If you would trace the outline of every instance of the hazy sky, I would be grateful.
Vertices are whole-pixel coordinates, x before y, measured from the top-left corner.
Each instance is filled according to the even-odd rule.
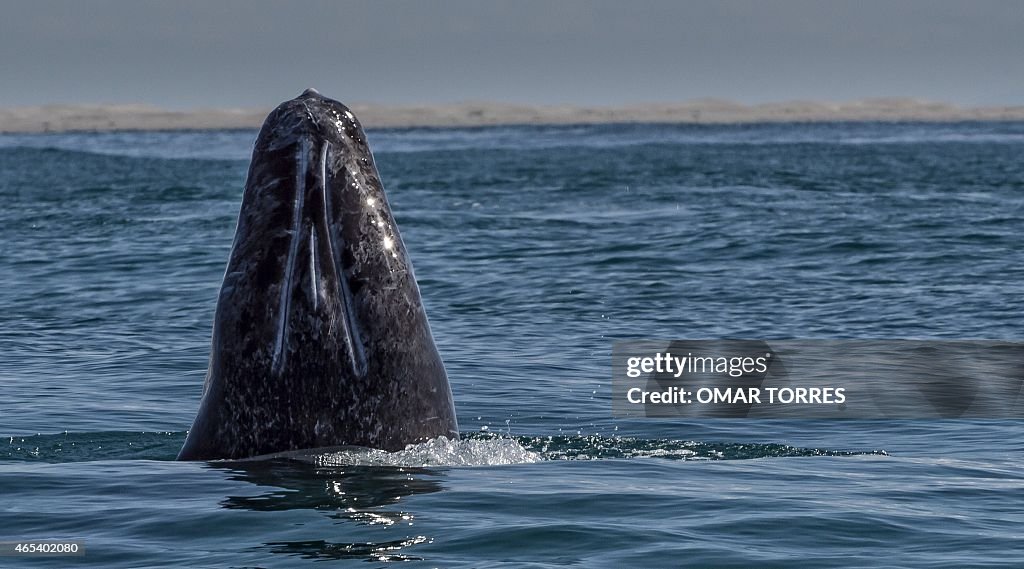
[[[364,2],[309,0],[272,2],[264,0],[136,0],[0,1],[0,106],[85,102],[145,102],[173,108],[271,106],[311,86],[346,102],[404,103],[485,100],[533,103],[613,104],[720,97],[748,103],[797,99],[845,100],[884,96],[909,96],[969,105],[1024,104],[1024,2],[1016,0],[750,1],[450,1]]]

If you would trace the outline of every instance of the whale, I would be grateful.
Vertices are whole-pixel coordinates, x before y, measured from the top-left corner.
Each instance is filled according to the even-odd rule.
[[[348,107],[309,88],[300,95],[277,106],[265,120],[254,145],[231,250],[216,306],[209,363],[197,414],[177,459],[182,460],[241,459],[305,449],[356,446],[392,451],[437,437],[459,438],[451,388],[442,359],[435,344],[409,256],[392,213],[362,127]]]

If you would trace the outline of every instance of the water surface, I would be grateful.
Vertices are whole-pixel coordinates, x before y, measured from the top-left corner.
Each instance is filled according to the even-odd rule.
[[[381,566],[395,560],[425,567],[1017,567],[1024,566],[1024,438],[1019,421],[893,421],[613,420],[609,401],[611,341],[622,338],[868,338],[1021,339],[1024,217],[1024,123],[744,125],[742,126],[643,125],[386,130],[368,133],[382,177],[418,276],[428,314],[452,383],[464,440],[455,444],[434,443],[398,453],[344,453],[308,459],[231,463],[173,463],[197,407],[208,354],[213,311],[237,216],[254,131],[0,135],[0,276],[0,389],[0,539],[76,538],[86,543],[84,558],[0,558],[0,566],[231,567]]]

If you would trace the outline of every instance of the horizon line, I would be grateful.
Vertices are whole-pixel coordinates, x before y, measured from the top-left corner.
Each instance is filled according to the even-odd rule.
[[[1013,121],[1024,120],[1024,105],[961,106],[950,103],[907,97],[873,97],[842,102],[802,100],[746,104],[719,98],[701,98],[678,102],[642,103],[611,105],[537,104],[485,101],[470,101],[446,103],[390,104],[357,102],[349,106],[366,128],[467,127],[511,125],[544,125],[642,123],[721,124],[797,122],[918,122]],[[95,103],[91,104],[49,104],[29,106],[0,107],[0,133],[21,133],[134,130],[216,130],[258,128],[273,107],[169,109],[146,103]]]

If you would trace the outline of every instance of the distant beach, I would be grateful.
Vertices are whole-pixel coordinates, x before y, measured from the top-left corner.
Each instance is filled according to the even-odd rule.
[[[412,105],[352,104],[351,108],[367,128],[421,127],[464,127],[498,125],[649,123],[725,123],[863,121],[918,121],[927,122],[989,120],[1024,120],[1024,106],[962,107],[945,103],[899,98],[885,98],[839,103],[800,101],[748,105],[717,99],[700,99],[686,102],[617,106],[534,105],[482,102]],[[14,133],[131,130],[201,130],[259,128],[270,108],[170,110],[148,105],[113,105],[44,105],[0,109],[0,132]]]

